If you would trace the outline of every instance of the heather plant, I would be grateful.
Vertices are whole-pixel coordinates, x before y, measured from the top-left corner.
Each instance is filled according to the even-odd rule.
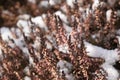
[[[23,2],[19,0],[9,1],[11,0],[6,0],[7,4],[2,0],[2,3],[0,3],[0,61],[0,80],[119,80],[119,74],[118,72],[120,68],[119,67],[119,38],[120,33],[119,32],[120,10],[119,12],[120,6],[120,0],[113,0],[113,3],[110,2],[110,0],[77,0],[70,2],[68,2],[73,0],[50,0],[46,1],[42,0],[35,0],[35,2],[31,2],[30,0],[23,0]],[[29,14],[31,15],[22,15],[23,13]],[[9,2],[10,2],[10,5],[6,6]],[[9,12],[5,12],[4,9],[8,11]],[[9,27],[3,27],[3,25],[7,26]]]

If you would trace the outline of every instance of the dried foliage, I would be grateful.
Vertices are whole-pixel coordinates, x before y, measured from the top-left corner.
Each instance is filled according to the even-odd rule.
[[[116,14],[116,11],[119,7],[115,5],[114,7],[110,8],[111,7],[106,7],[100,6],[94,11],[89,13],[89,15],[84,18],[83,19],[83,14],[86,14],[84,13],[79,11],[79,6],[80,8],[79,2],[74,3],[75,7],[71,9],[63,0],[61,4],[53,6],[48,9],[42,10],[44,9],[39,9],[36,4],[28,3],[24,0],[16,0],[9,5],[13,8],[11,9],[10,9],[12,16],[10,16],[6,14],[1,13],[1,10],[5,8],[6,9],[10,8],[7,6],[8,7],[4,6],[6,5],[12,0],[5,0],[9,2],[7,3],[6,3],[2,0],[2,9],[0,6],[0,26],[4,25],[8,26],[15,25],[17,20],[17,16],[22,13],[14,12],[14,10],[18,8],[22,10],[24,12],[25,10],[30,11],[25,13],[29,13],[34,16],[41,15],[39,14],[46,13],[47,15],[47,19],[46,17],[45,21],[48,27],[48,31],[46,32],[45,30],[38,27],[33,22],[33,26],[30,37],[24,35],[26,34],[22,34],[24,38],[25,42],[25,46],[28,50],[29,55],[25,53],[17,46],[15,46],[15,48],[10,47],[7,43],[1,39],[0,40],[0,47],[2,51],[2,55],[0,59],[0,80],[23,80],[25,76],[27,76],[31,78],[31,80],[67,80],[66,75],[64,71],[62,72],[62,76],[59,72],[59,68],[57,67],[57,63],[61,60],[68,62],[73,65],[72,69],[69,73],[69,74],[73,74],[75,80],[107,80],[106,78],[107,74],[100,66],[104,61],[103,59],[99,58],[93,58],[88,56],[83,41],[85,40],[89,42],[98,46],[100,46],[107,49],[113,49],[118,48],[119,43],[116,37],[116,35],[115,30],[118,29],[120,18],[120,17],[118,18]],[[67,10],[65,14],[67,15],[68,19],[68,25],[72,26],[72,32],[68,35],[62,20],[61,20],[59,16],[57,16],[53,13],[60,8],[63,4],[66,6]],[[110,21],[111,22],[106,21],[106,11],[109,9],[113,10],[112,11],[112,15]],[[37,42],[40,43],[39,47],[35,48],[32,45],[35,41],[36,38],[40,38],[40,41]],[[85,7],[93,3],[92,0],[86,1],[88,0],[84,0],[83,3],[85,4],[81,6],[85,8]],[[59,46],[60,46],[64,44],[66,48],[67,46],[67,51],[65,53],[59,50]],[[52,47],[52,49],[48,49],[46,44],[44,43],[48,42]],[[48,35],[52,37],[51,40],[47,38]],[[26,72],[25,73],[25,68],[29,68],[30,69]],[[31,57],[33,59],[33,63],[30,62]],[[95,38],[91,37],[95,34]],[[71,19],[71,17],[72,16],[75,18]],[[14,8],[13,5],[17,5]]]

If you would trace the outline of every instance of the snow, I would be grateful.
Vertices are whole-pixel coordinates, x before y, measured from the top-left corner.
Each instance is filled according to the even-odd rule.
[[[57,11],[56,13],[55,11],[55,15],[59,16],[63,22],[68,23],[66,15],[61,12],[62,11]]]
[[[31,21],[37,25],[41,28],[47,30],[46,24],[45,23],[42,17],[40,16],[36,16],[38,17],[31,18]]]
[[[57,67],[59,67],[60,69],[69,68],[67,69],[72,69],[72,64],[69,63],[69,62],[62,60],[61,60],[57,63]]]
[[[24,80],[31,80],[31,78],[27,76],[26,77],[25,75]]]
[[[100,3],[99,0],[94,0],[94,2],[92,6],[92,9],[95,10],[96,10]]]
[[[61,0],[49,0],[49,4],[53,6],[54,5],[62,3],[61,2]]]
[[[104,63],[102,66],[104,70],[108,73],[107,79],[110,80],[118,80],[119,74],[117,70],[112,66],[107,63]]]
[[[43,7],[47,8],[49,6],[49,2],[47,1],[41,1],[39,5],[39,7]]]
[[[63,5],[63,7],[62,5],[60,9],[65,13],[67,12],[67,8],[66,5]]]
[[[66,80],[75,80],[75,77],[71,74],[66,74],[66,76],[64,76],[68,79]]]
[[[120,45],[120,36],[117,36],[117,38]]]
[[[34,61],[32,57],[29,55],[29,63],[30,67],[32,65],[34,65]]]
[[[36,37],[35,41],[34,42],[33,47],[36,49],[40,49],[41,45],[41,38],[40,37]]]
[[[117,10],[117,16],[120,17],[120,10]]]
[[[1,45],[0,48],[0,59],[1,61],[3,59],[3,55],[2,56],[3,53],[2,52]]]
[[[111,50],[104,49],[100,47],[96,46],[93,45],[85,41],[84,44],[85,42],[86,51],[88,52],[87,55],[91,57],[98,57],[104,59],[105,59],[105,63],[104,63],[100,66],[104,68],[103,69],[108,73],[107,79],[110,80],[117,80],[118,76],[119,78],[119,73],[117,71],[113,66],[118,59],[119,61],[119,55],[117,49]]]
[[[53,48],[51,43],[47,41],[44,43],[46,44],[46,48],[50,50],[52,50],[52,48]]]
[[[35,4],[36,2],[36,0],[28,0],[28,2]]]
[[[59,50],[60,51],[64,53],[69,53],[69,50],[67,49],[69,49],[67,44],[62,44],[58,46]]]
[[[66,32],[70,33],[72,30],[72,28],[66,24],[63,24],[64,28],[65,28]]]
[[[9,41],[9,38],[12,38],[12,34],[9,28],[3,27],[0,29],[1,36],[2,38],[2,40],[7,41]]]
[[[30,15],[26,14],[22,14],[24,15],[19,15],[18,18],[19,19],[27,20],[30,19]]]
[[[24,55],[29,55],[29,52],[27,47],[22,47],[22,51],[26,54]]]
[[[26,75],[30,75],[30,71],[28,66],[26,67],[25,68],[23,71]]]
[[[0,47],[0,55],[2,55],[2,51]]]
[[[62,73],[64,73],[66,78],[68,79],[66,80],[74,80],[74,76],[71,74],[70,73],[71,69],[72,71],[72,67],[73,65],[66,61],[62,60],[60,60],[57,64],[58,70],[59,68],[59,72],[62,76]]]
[[[110,22],[112,10],[110,9],[111,10],[107,10],[106,14],[106,18],[108,22]]]
[[[74,3],[73,5],[74,0],[66,0],[67,5],[71,7],[72,9],[74,7]]]
[[[25,32],[25,36],[30,36],[31,31],[30,27],[30,23],[26,20],[20,20],[17,22],[17,26],[21,29],[22,27],[24,34]]]

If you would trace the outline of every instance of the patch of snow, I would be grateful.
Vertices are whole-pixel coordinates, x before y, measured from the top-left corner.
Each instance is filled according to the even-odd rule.
[[[1,49],[1,45],[0,48],[0,60],[4,59],[3,58],[3,54]]]
[[[25,34],[25,36],[30,36],[31,31],[30,24],[28,21],[24,20],[19,20],[17,23],[17,25],[18,27],[23,29],[23,31]]]
[[[120,17],[120,10],[117,10],[117,16]]]
[[[32,65],[34,65],[34,61],[32,57],[29,55],[29,63],[30,67]]]
[[[18,18],[19,19],[27,20],[30,19],[30,15],[26,14],[22,14],[24,15],[19,15]]]
[[[72,30],[72,28],[66,24],[63,24],[64,27],[67,32],[70,33]]]
[[[8,15],[13,16],[13,12],[12,14],[11,12],[7,10],[3,10],[2,13]]]
[[[35,41],[34,42],[33,47],[36,49],[40,49],[41,45],[41,38],[40,37],[36,37]]]
[[[74,76],[71,74],[70,73],[71,69],[72,71],[72,67],[73,65],[66,61],[62,60],[60,60],[57,64],[58,70],[59,68],[59,73],[62,75],[64,73],[66,78],[68,79],[66,80],[74,80]]]
[[[53,46],[52,48],[52,44],[47,41],[44,43],[46,44],[46,48],[50,50],[52,50]]]
[[[67,44],[63,44],[58,46],[59,50],[60,51],[64,53],[69,53],[68,46]]]
[[[21,48],[22,49],[23,48],[25,44],[23,36],[19,37],[18,39],[14,39],[15,44]]]
[[[117,36],[117,38],[120,45],[120,36]]]
[[[67,5],[71,7],[72,9],[74,7],[74,3],[73,5],[74,0],[66,0]]]
[[[31,21],[37,25],[41,28],[47,30],[46,24],[45,23],[42,17],[40,16],[36,16],[38,17],[31,18]]]
[[[39,5],[39,7],[43,7],[47,8],[49,6],[49,2],[47,1],[41,1]]]
[[[96,10],[100,3],[100,1],[98,0],[94,0],[94,2],[92,6],[92,9],[95,10]]]
[[[62,3],[61,2],[61,0],[49,0],[49,4],[53,6],[54,5]]]
[[[99,57],[103,59],[105,59],[105,64],[104,62],[102,66],[103,68],[107,73],[109,75],[107,76],[108,80],[117,80],[118,76],[119,78],[119,73],[117,71],[113,66],[118,59],[119,61],[119,55],[117,49],[111,50],[104,49],[100,47],[96,46],[93,45],[85,41],[85,43],[84,41],[86,48],[87,53],[88,51],[87,55],[91,57]]]
[[[0,30],[2,40],[7,41],[9,41],[10,37],[12,40],[12,37],[13,39],[12,34],[9,28],[4,27],[3,26]]]
[[[23,71],[26,75],[30,75],[30,71],[28,66],[26,67],[25,68]]]
[[[62,60],[61,60],[57,63],[57,67],[59,67],[61,69],[67,68],[71,70],[72,68],[72,64],[69,63],[69,62]]]
[[[55,11],[55,15],[59,16],[63,22],[68,23],[66,15],[61,12],[62,11],[57,11],[56,13]]]
[[[118,53],[116,49],[114,50],[109,50],[101,48],[102,47],[95,46],[87,42],[85,42],[86,50],[88,52],[87,55],[93,57],[99,57],[105,59],[106,62],[110,64],[114,64],[115,61],[119,60],[119,58]]]
[[[108,73],[107,79],[110,80],[118,80],[119,74],[117,70],[112,66],[106,63],[105,62],[102,66],[104,70]]]
[[[45,14],[40,15],[42,16],[43,20],[47,18],[45,17],[48,15]]]
[[[28,0],[28,2],[35,4],[36,2],[36,0]]]
[[[24,80],[31,80],[31,78],[27,76],[26,77],[25,75]]]
[[[68,74],[64,76],[68,79],[66,80],[75,80],[75,76],[74,78],[73,74]]]
[[[20,29],[17,28],[15,31],[16,35],[19,37],[23,36],[22,35],[22,31],[21,33]]]
[[[23,47],[22,50],[26,55],[29,55],[29,52],[27,47]]]
[[[61,6],[61,10],[66,13],[67,11],[66,5],[62,5],[64,6]]]
[[[108,22],[110,22],[112,10],[110,9],[111,10],[107,10],[106,14],[106,18]]]

